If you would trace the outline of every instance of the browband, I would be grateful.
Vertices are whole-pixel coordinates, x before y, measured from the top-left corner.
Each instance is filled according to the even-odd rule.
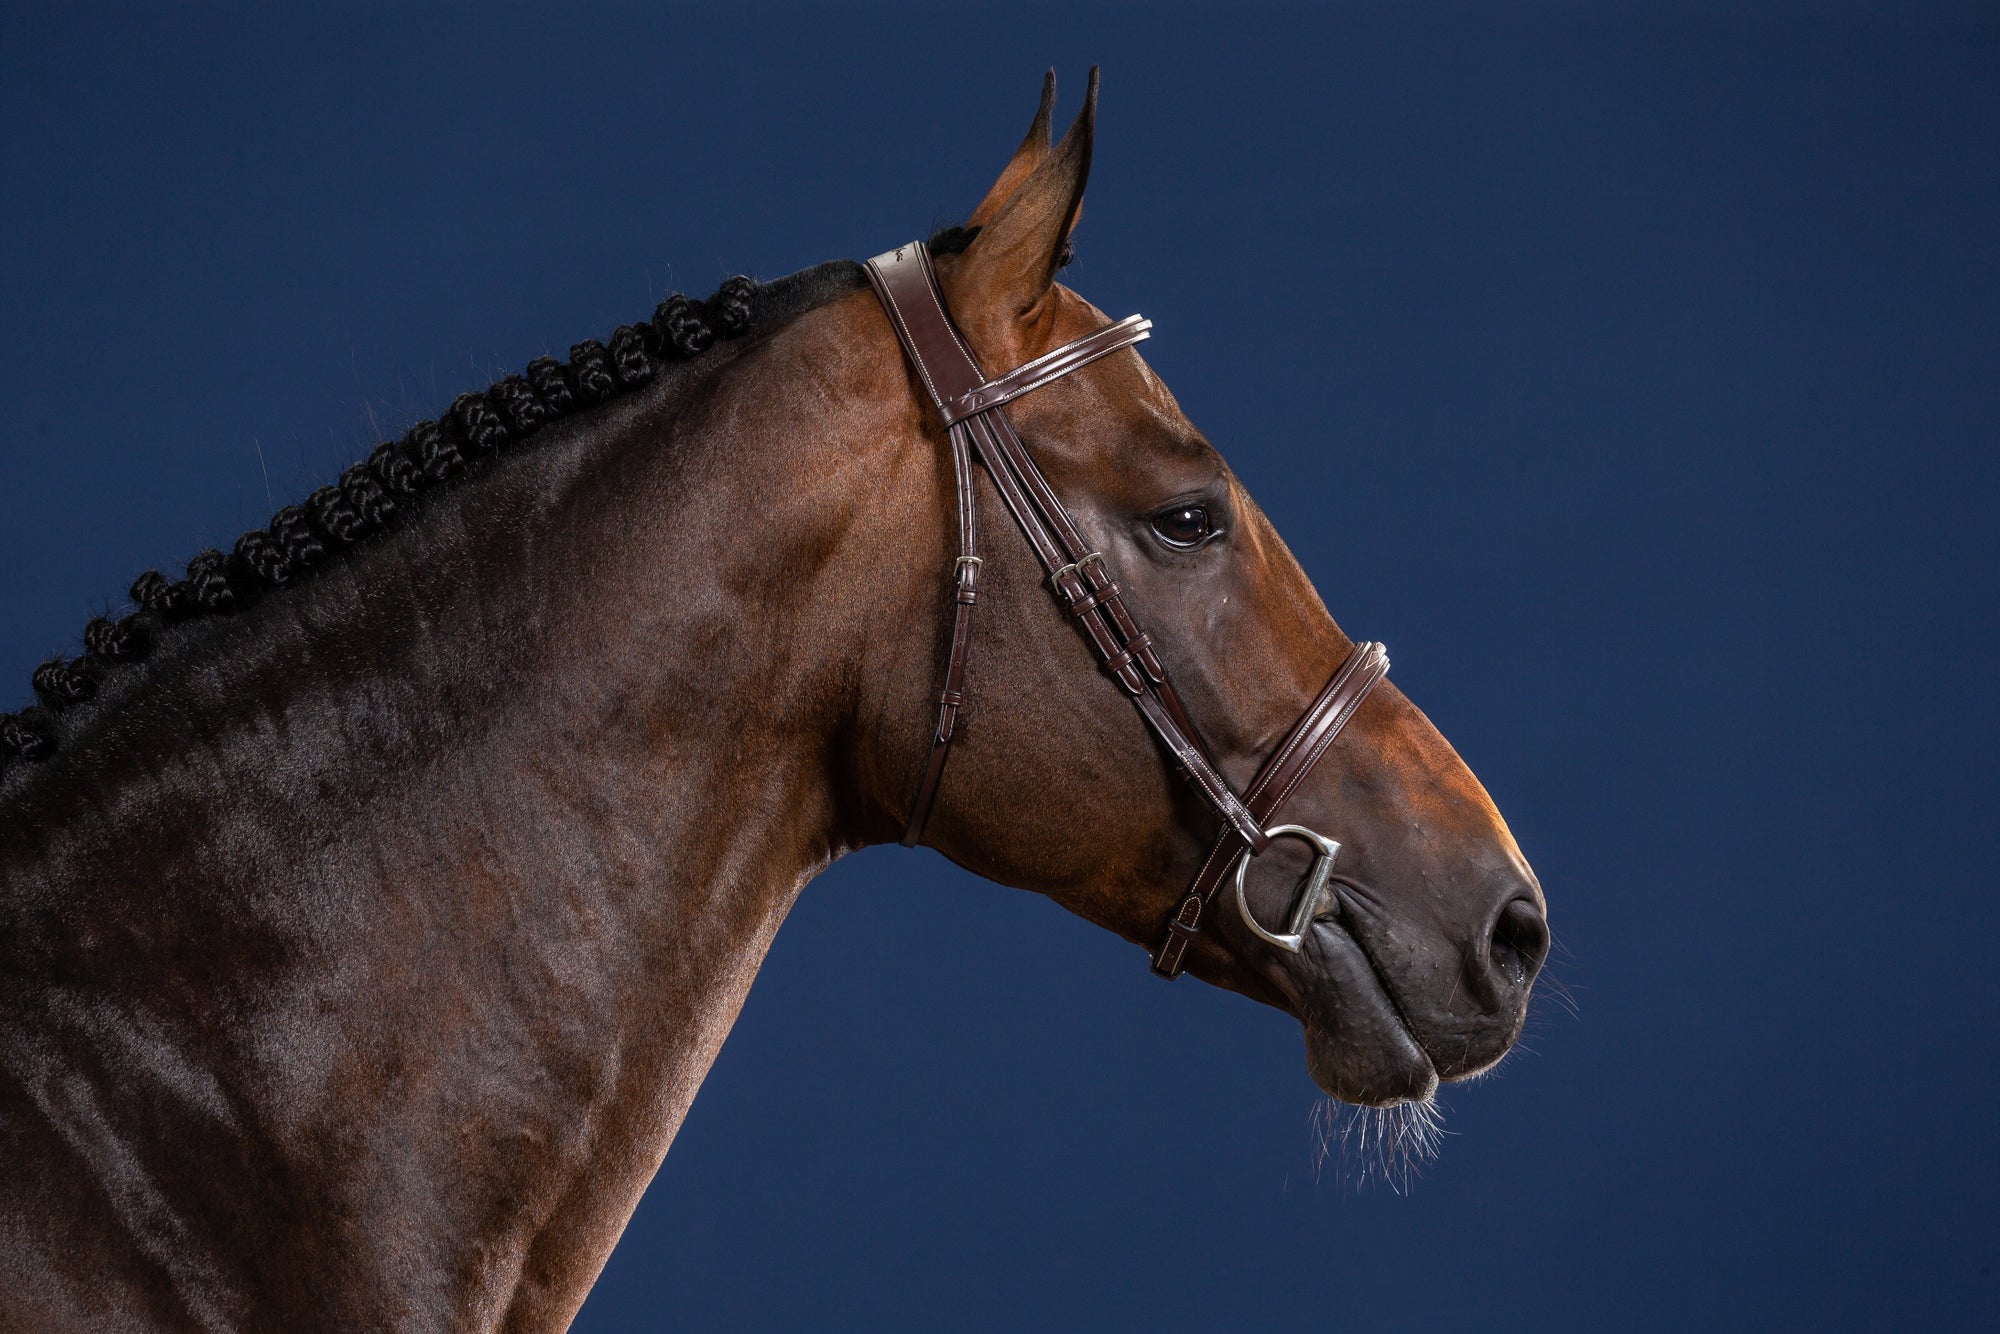
[[[1104,356],[1150,337],[1151,320],[1136,314],[1028,362],[1009,373],[961,395],[941,407],[948,425],[978,412],[990,410]]]
[[[926,246],[915,241],[869,260],[866,270],[903,348],[946,427],[955,476],[959,541],[954,567],[952,635],[931,746],[901,843],[912,847],[920,840],[940,785],[964,697],[964,678],[981,566],[971,459],[976,453],[1043,566],[1052,590],[1078,624],[1106,673],[1119,683],[1177,766],[1224,822],[1217,841],[1175,910],[1152,965],[1168,978],[1180,973],[1185,951],[1227,870],[1239,856],[1257,854],[1269,843],[1266,827],[1389,666],[1380,644],[1360,644],[1259,772],[1241,799],[1216,769],[1147,634],[1137,627],[1100,553],[1089,545],[999,407],[1084,365],[1150,337],[1151,322],[1136,314],[988,380],[948,316]]]

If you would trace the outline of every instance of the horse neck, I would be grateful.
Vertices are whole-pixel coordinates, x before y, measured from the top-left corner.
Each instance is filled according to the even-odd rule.
[[[774,417],[760,384],[767,346],[552,430],[379,546],[215,630],[179,660],[169,645],[106,731],[22,800],[23,819],[0,837],[0,878],[26,931],[3,947],[17,979],[42,969],[48,985],[0,1019],[52,1061],[131,1041],[139,1027],[175,1057],[66,1094],[15,1063],[21,1096],[75,1154],[69,1123],[129,1128],[116,1153],[81,1153],[86,1173],[132,1172],[131,1144],[151,1144],[138,1169],[153,1180],[215,1183],[151,1196],[196,1201],[175,1218],[120,1217],[148,1255],[165,1235],[223,1240],[261,1207],[292,1224],[264,1238],[255,1273],[221,1280],[220,1307],[247,1299],[235,1282],[273,1293],[388,1292],[459,1319],[527,1300],[573,1310],[662,1157],[800,886],[850,844],[833,751],[853,694],[866,594],[851,594],[854,520],[866,479],[792,458],[790,440],[839,448],[838,424]],[[125,1038],[54,1019],[55,973],[124,1015]],[[62,905],[87,897],[121,929],[77,932]],[[336,1261],[376,1282],[333,1286],[314,1276]],[[320,1203],[310,1227],[295,1223],[301,1195]]]

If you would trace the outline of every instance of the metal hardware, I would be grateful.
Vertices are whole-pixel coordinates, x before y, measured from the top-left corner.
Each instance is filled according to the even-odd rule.
[[[1104,558],[1102,551],[1093,551],[1076,561],[1060,566],[1047,577],[1051,586],[1056,586],[1065,574],[1080,573],[1082,568],[1093,561],[1102,562]]]
[[[1257,922],[1247,902],[1246,881],[1251,854],[1247,847],[1238,857],[1235,872],[1235,899],[1243,920],[1259,938],[1287,952],[1296,953],[1301,951],[1306,932],[1316,916],[1330,878],[1340,844],[1303,826],[1287,824],[1273,827],[1265,831],[1267,838],[1275,840],[1282,836],[1296,837],[1318,850],[1314,863],[1293,901],[1288,920],[1289,931],[1282,935],[1269,932]]]
[[[954,567],[968,565],[978,568],[983,566],[982,557],[962,555],[956,558],[956,566]]]

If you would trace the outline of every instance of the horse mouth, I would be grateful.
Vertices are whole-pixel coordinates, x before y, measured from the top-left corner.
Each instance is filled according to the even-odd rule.
[[[1365,1106],[1384,1107],[1430,1099],[1440,1080],[1435,1066],[1408,1026],[1385,979],[1364,946],[1335,920],[1323,919],[1313,922],[1301,954],[1311,965],[1286,979],[1299,991],[1298,1008],[1304,1027],[1309,1072],[1321,1090],[1343,1102]]]

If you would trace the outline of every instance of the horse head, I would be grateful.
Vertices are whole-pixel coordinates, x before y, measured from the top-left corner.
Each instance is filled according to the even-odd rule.
[[[1283,818],[1338,845],[1333,855],[1306,839],[1277,839],[1248,863],[1240,896],[1227,890],[1190,940],[1185,965],[1200,978],[1288,1010],[1303,1023],[1312,1076],[1329,1095],[1368,1106],[1429,1098],[1439,1080],[1473,1076],[1500,1060],[1520,1032],[1530,990],[1550,944],[1541,889],[1488,793],[1425,715],[1392,684],[1374,690],[1291,798]],[[1239,793],[1329,677],[1355,650],[1262,510],[1135,349],[1120,349],[1007,405],[1018,434],[1150,635],[1221,774]],[[1047,573],[1010,523],[990,472],[980,472],[979,613],[950,760],[924,831],[927,842],[977,874],[1041,893],[1153,952],[1182,892],[1214,843],[1216,820],[1100,666],[1085,637],[1042,588]],[[1096,76],[1083,109],[1059,145],[1048,143],[1049,85],[1029,135],[964,228],[946,236],[935,259],[936,283],[972,355],[995,376],[1112,325],[1105,314],[1057,280],[1081,206],[1092,153]],[[885,664],[863,709],[874,744],[865,779],[877,839],[901,827],[926,757],[929,694],[948,650],[934,576],[911,586],[909,652]],[[914,478],[940,553],[914,564],[920,576],[951,568],[949,490],[936,492],[944,425],[884,318],[866,317],[868,356],[904,403],[890,476]]]

